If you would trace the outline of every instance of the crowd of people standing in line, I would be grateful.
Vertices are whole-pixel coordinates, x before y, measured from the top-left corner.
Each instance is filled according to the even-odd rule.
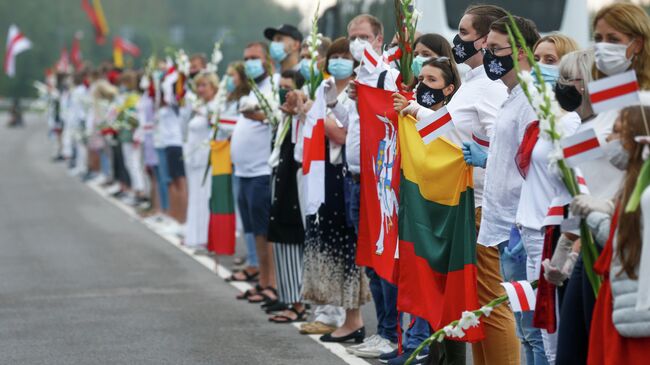
[[[528,365],[563,364],[641,364],[650,352],[650,305],[635,309],[637,297],[648,294],[643,274],[650,264],[640,251],[646,238],[641,211],[625,212],[646,157],[647,143],[635,137],[646,135],[643,111],[650,117],[650,107],[637,106],[595,114],[586,88],[590,81],[635,70],[643,104],[650,102],[650,18],[640,6],[618,2],[600,9],[593,19],[594,46],[582,50],[570,36],[556,33],[540,37],[532,20],[513,17],[523,36],[513,47],[508,37],[508,13],[496,5],[471,5],[464,13],[452,44],[440,34],[416,34],[412,69],[417,78],[412,85],[401,85],[397,67],[373,74],[359,66],[367,46],[379,54],[396,46],[397,38],[386,44],[381,21],[366,13],[349,21],[346,36],[336,39],[320,38],[316,65],[311,60],[310,45],[295,26],[285,25],[262,32],[271,45],[261,41],[245,45],[242,60],[229,64],[222,78],[208,68],[208,58],[199,53],[189,57],[189,76],[179,90],[179,65],[161,59],[146,73],[103,66],[52,76],[49,121],[57,137],[57,159],[67,161],[71,174],[100,183],[116,197],[135,207],[148,220],[183,238],[183,245],[209,255],[208,237],[211,215],[212,182],[206,178],[213,140],[229,142],[238,231],[246,244],[246,257],[238,260],[241,267],[227,280],[255,282],[255,287],[237,296],[238,300],[260,304],[271,322],[281,324],[300,321],[302,334],[321,334],[324,342],[356,342],[346,349],[352,354],[394,365],[404,364],[414,349],[435,330],[426,320],[411,315],[408,327],[397,310],[397,287],[355,261],[360,205],[360,121],[357,105],[357,83],[394,92],[394,110],[420,121],[446,105],[456,127],[444,136],[463,150],[467,164],[473,166],[477,245],[477,289],[481,306],[504,294],[501,282],[544,278],[554,286],[556,329],[538,325],[534,312],[513,313],[505,304],[481,321],[486,339],[471,344],[473,364],[519,364],[522,350]],[[563,110],[558,122],[566,136],[593,128],[608,155],[579,166],[590,193],[571,197],[557,174],[549,166],[553,143],[541,137],[528,146],[529,130],[539,119],[519,84],[513,58],[524,72],[532,70],[523,47],[532,49],[542,77],[550,87]],[[306,82],[316,74],[323,76],[319,94],[326,102],[325,202],[314,215],[304,215],[301,126],[314,101],[309,99]],[[606,278],[600,291],[595,295],[586,276],[578,236],[574,230],[549,230],[544,221],[551,203],[559,202],[575,216],[584,218],[594,234],[601,255],[594,268]],[[465,342],[447,340],[432,344],[412,364],[465,364]],[[377,319],[377,331],[368,337],[359,308],[372,301]],[[258,93],[279,96],[274,105],[281,122],[272,127],[268,111],[261,108]],[[515,161],[525,145],[530,161],[523,167]],[[218,132],[214,137],[214,115],[220,115]],[[414,91],[414,100],[408,100],[400,90]]]

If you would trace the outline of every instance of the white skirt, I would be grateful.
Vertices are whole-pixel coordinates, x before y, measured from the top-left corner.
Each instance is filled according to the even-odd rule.
[[[209,221],[210,217],[209,201],[211,194],[211,176],[210,171],[203,185],[203,177],[205,170],[205,166],[201,167],[190,167],[186,165],[186,173],[188,192],[188,199],[186,227],[184,243],[188,247],[203,245],[207,245]]]

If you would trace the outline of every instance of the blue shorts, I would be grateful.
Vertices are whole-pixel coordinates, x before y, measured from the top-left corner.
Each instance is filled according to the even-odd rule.
[[[256,236],[267,236],[270,216],[271,198],[271,177],[267,175],[249,178],[240,176],[238,200],[238,207],[240,212],[245,233],[252,233]]]
[[[165,152],[167,163],[168,170],[170,178],[174,179],[182,177],[185,177],[185,169],[184,164],[182,146],[169,146],[165,148]]]

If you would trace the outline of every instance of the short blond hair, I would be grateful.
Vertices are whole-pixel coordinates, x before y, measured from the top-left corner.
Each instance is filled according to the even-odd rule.
[[[193,80],[194,85],[195,85],[200,81],[206,81],[213,86],[213,87],[216,92],[219,88],[219,77],[213,72],[206,71],[202,71],[194,77]]]
[[[536,42],[533,48],[533,52],[538,46],[538,45],[544,42],[549,42],[554,44],[556,49],[558,58],[561,59],[565,55],[572,52],[579,50],[580,48],[575,40],[570,37],[558,33],[554,33],[542,37]]]

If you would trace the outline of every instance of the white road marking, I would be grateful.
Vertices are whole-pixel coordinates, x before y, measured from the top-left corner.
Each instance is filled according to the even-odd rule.
[[[212,259],[206,256],[194,254],[193,250],[189,249],[181,244],[181,239],[174,235],[162,231],[160,226],[148,223],[134,211],[134,209],[121,201],[114,199],[103,189],[97,184],[88,181],[85,185],[102,197],[108,202],[120,209],[135,221],[139,222],[170,244],[186,254],[212,272],[223,279],[230,277],[231,273],[227,268],[217,263]],[[330,351],[346,363],[352,365],[372,365],[363,359],[350,354],[346,350],[345,346],[337,343],[324,343],[319,340],[320,335],[309,335],[307,336]],[[254,287],[245,282],[229,282],[229,284],[242,292]],[[295,328],[300,329],[300,323],[292,323]]]

